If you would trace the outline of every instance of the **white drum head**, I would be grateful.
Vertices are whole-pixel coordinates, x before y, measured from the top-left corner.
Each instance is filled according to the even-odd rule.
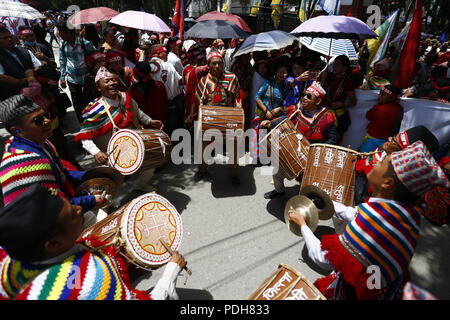
[[[134,130],[122,129],[113,135],[109,141],[107,151],[109,155],[108,160],[111,167],[112,167],[124,175],[130,175],[138,171],[144,161],[145,151],[144,141],[142,139]]]
[[[148,193],[141,196],[132,201],[127,208],[122,219],[122,236],[125,240],[127,249],[133,256],[138,261],[142,264],[152,266],[158,266],[170,261],[171,255],[160,242],[160,238],[174,251],[180,248],[182,237],[182,222],[181,217],[174,206],[165,198],[157,194]]]

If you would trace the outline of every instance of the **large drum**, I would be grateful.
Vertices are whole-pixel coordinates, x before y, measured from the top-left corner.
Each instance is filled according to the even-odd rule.
[[[225,135],[227,130],[236,130],[240,129],[244,130],[245,118],[244,111],[242,108],[232,107],[221,107],[217,106],[201,105],[199,108],[198,120],[200,124],[201,130],[203,133],[210,129],[217,129]]]
[[[102,245],[111,244],[119,248],[121,252],[129,262],[142,268],[147,270],[156,269],[170,260],[171,255],[165,248],[160,240],[164,241],[173,251],[178,250],[181,244],[182,236],[182,222],[181,217],[174,206],[166,199],[160,195],[148,193],[141,196],[133,200],[120,208],[99,222],[84,231],[81,235],[78,240],[86,245],[95,249],[95,246],[88,240],[94,238],[100,240]]]
[[[288,180],[292,180],[296,178],[301,174],[302,174],[306,166],[310,143],[308,141],[296,128],[290,119],[286,119],[268,133],[267,144],[267,150],[271,150],[272,143],[274,143],[274,135],[278,134],[278,144],[274,146],[274,150],[279,150],[278,156],[279,160],[279,167],[282,171]]]
[[[134,173],[141,169],[145,170],[162,166],[169,160],[172,148],[171,141],[167,134],[161,130],[149,129],[123,129],[116,132],[109,141],[107,150],[109,165],[124,175],[129,175]]]
[[[270,275],[263,283],[249,298],[249,300],[327,300],[321,293],[306,277],[289,265],[280,264],[277,270]]]
[[[311,198],[308,190],[314,190],[314,187],[318,188],[324,192],[330,199],[348,206],[352,206],[354,202],[355,180],[355,163],[359,154],[358,152],[350,149],[328,144],[318,144],[310,144],[307,164],[303,175],[300,193],[301,194]],[[329,211],[330,215],[328,218],[332,217],[333,212]]]

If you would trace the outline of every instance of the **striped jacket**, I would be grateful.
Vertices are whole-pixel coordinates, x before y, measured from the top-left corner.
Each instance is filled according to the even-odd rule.
[[[100,251],[92,252],[83,250],[66,258],[61,262],[48,268],[38,267],[31,264],[24,264],[7,256],[0,265],[0,297],[8,299],[27,300],[129,300],[138,299],[147,300],[152,297],[145,292],[132,289],[128,273],[128,267],[124,260],[116,253],[111,246]]]
[[[5,143],[5,149],[0,166],[0,179],[5,205],[14,199],[27,189],[31,185],[35,183],[39,183],[48,188],[56,189],[63,198],[71,199],[74,195],[74,191],[64,172],[67,172],[54,147],[49,141],[46,141],[46,150],[52,157],[52,162],[40,147],[29,141],[16,137],[12,137]]]
[[[375,290],[367,290],[367,279],[372,274],[367,272],[375,267],[379,272],[382,289],[386,288],[405,275],[409,275],[408,268],[414,253],[419,235],[420,219],[423,212],[420,207],[403,204],[397,201],[377,198],[370,198],[368,202],[363,203],[357,206],[358,214],[356,218],[348,224],[344,232],[339,235],[327,235],[322,238],[322,250],[327,250],[326,258],[333,264],[335,268],[343,274],[345,281],[354,287],[359,298],[375,293]]]
[[[232,73],[228,72],[224,72],[223,78],[218,79],[213,76],[209,73],[201,78],[198,85],[195,93],[195,97],[201,106],[202,103],[202,96],[204,101],[208,95],[212,95],[216,90],[218,86],[227,91],[232,93],[233,97],[232,106],[236,108],[236,106],[240,100],[240,87],[239,82],[236,76]],[[225,101],[225,98],[221,99]]]

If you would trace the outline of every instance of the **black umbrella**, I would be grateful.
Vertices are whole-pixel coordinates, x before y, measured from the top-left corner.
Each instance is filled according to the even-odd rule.
[[[186,37],[200,38],[219,39],[242,39],[246,38],[250,35],[235,24],[229,21],[221,20],[204,20],[197,23],[188,30],[185,34]]]

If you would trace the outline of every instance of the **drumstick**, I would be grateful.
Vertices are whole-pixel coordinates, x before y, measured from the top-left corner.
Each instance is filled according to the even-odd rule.
[[[120,149],[115,159],[115,161],[112,167],[115,168],[115,166],[119,157],[120,153],[121,153],[121,149]]]
[[[159,239],[161,243],[164,247],[169,253],[172,256],[174,252],[173,251],[162,239]],[[185,266],[184,267],[184,268],[189,275],[192,275],[192,273],[190,269]]]
[[[107,154],[107,158],[109,158],[109,157],[115,150],[118,146],[118,144],[116,144],[112,151]]]
[[[268,134],[262,138],[259,142],[260,145],[269,135],[270,134]],[[289,121],[298,111],[299,113],[299,109],[296,109],[296,111],[292,113],[293,114],[289,117]],[[272,131],[278,128],[284,121],[282,121],[282,122],[278,124],[275,128],[272,129]]]

